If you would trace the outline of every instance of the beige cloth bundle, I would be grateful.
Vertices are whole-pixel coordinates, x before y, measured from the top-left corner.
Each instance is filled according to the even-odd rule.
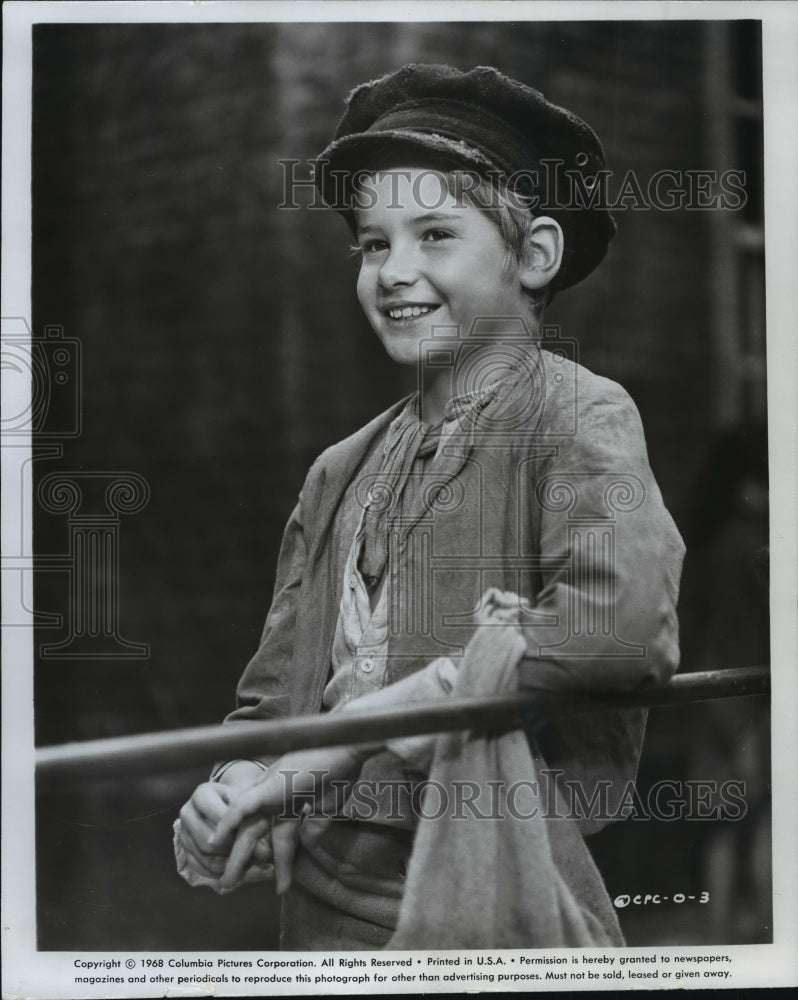
[[[422,804],[423,817],[417,829],[397,929],[387,946],[388,950],[433,949],[620,946],[625,942],[601,877],[574,820],[546,817],[547,810],[565,816],[565,809],[545,800],[538,773],[545,764],[520,728],[500,735],[467,731],[439,735],[430,773],[429,804]],[[518,597],[490,590],[483,600],[482,625],[471,640],[459,670],[453,697],[491,695],[518,690],[518,664],[527,649],[520,632],[509,623],[518,621]],[[455,808],[476,790],[474,800],[459,810]],[[448,804],[443,811],[433,797],[439,797]]]

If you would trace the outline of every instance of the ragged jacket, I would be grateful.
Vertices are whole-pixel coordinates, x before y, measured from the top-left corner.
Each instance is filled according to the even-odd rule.
[[[444,654],[457,662],[475,628],[474,611],[490,586],[522,595],[533,608],[521,618],[529,655],[520,668],[520,687],[541,692],[629,691],[669,679],[679,662],[676,606],[684,546],[650,470],[640,418],[633,401],[620,386],[567,359],[565,352],[530,350],[522,377],[450,438],[418,492],[416,503],[391,541],[391,606],[387,684],[398,680]],[[344,492],[405,402],[401,401],[345,440],[327,449],[312,465],[283,535],[273,599],[259,647],[238,684],[238,706],[227,721],[260,719],[319,712],[328,672],[350,538],[342,537],[336,515]],[[645,710],[554,719],[535,736],[549,767],[590,797],[600,781],[611,787],[609,810],[635,775],[645,727]],[[379,485],[365,475],[356,495],[373,500]],[[581,827],[586,834],[603,826],[607,817],[582,817]]]

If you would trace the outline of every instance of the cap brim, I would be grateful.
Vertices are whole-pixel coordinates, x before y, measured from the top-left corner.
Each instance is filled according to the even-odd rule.
[[[331,143],[314,162],[314,179],[325,203],[338,211],[351,210],[352,182],[357,176],[380,168],[420,165],[470,168],[482,172],[499,168],[481,151],[460,140],[437,133],[428,133],[406,129],[390,130],[352,134]],[[415,153],[423,157],[414,164],[409,158]]]

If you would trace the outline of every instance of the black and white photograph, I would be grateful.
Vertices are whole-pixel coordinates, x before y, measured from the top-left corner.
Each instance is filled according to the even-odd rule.
[[[792,4],[553,4],[9,3],[4,6],[2,444],[4,994],[44,998],[716,988],[796,985],[795,733],[796,391],[795,196],[798,8]]]

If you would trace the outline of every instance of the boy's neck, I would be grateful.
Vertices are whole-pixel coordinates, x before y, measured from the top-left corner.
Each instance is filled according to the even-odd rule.
[[[508,350],[501,342],[495,342],[476,352],[470,352],[467,356],[467,375],[463,370],[463,366],[422,367],[419,373],[419,402],[420,418],[423,423],[433,425],[444,420],[447,405],[453,397],[484,388],[500,379],[511,371],[517,363],[517,351]],[[537,349],[537,340],[529,340],[529,352]],[[480,367],[485,371],[484,379],[480,377]]]
[[[446,405],[454,394],[453,387],[454,381],[452,371],[447,369],[433,373],[426,369],[421,373],[419,389],[419,413],[421,421],[426,424],[434,425],[444,420]]]

